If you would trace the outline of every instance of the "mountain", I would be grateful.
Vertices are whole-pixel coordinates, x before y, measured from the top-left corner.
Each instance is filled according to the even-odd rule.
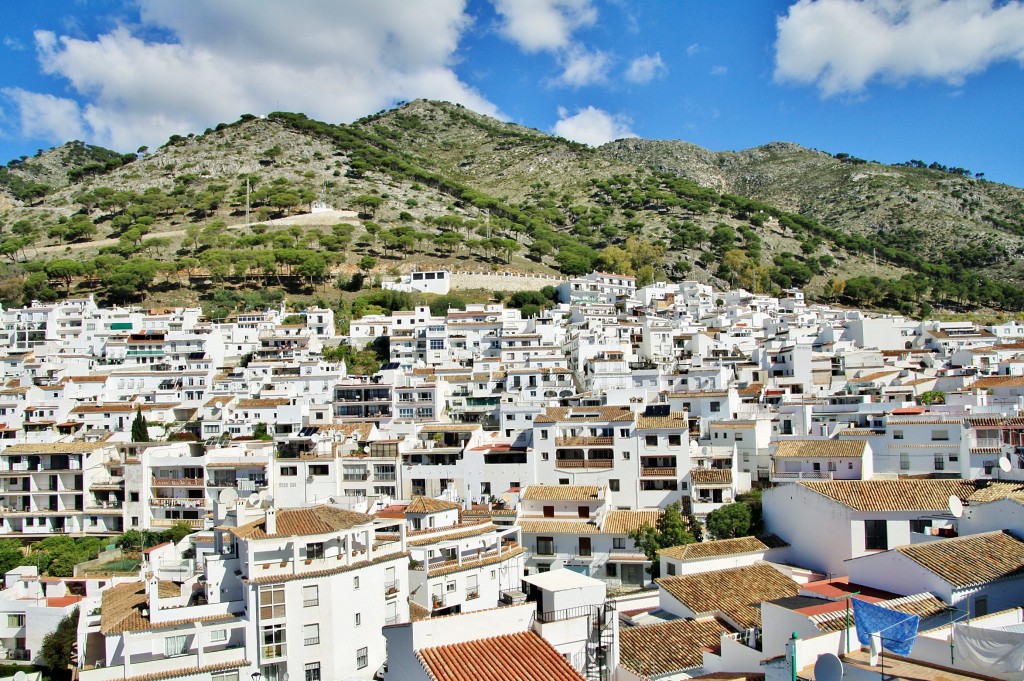
[[[446,264],[576,274],[594,267],[703,280],[761,290],[797,285],[822,298],[915,312],[936,305],[1024,309],[1020,255],[1024,250],[1024,190],[966,176],[966,171],[885,165],[778,142],[739,152],[713,152],[684,142],[627,139],[592,148],[525,127],[498,121],[449,103],[417,100],[346,125],[325,124],[298,114],[246,115],[198,135],[174,136],[158,150],[122,155],[75,142],[9,165],[0,181],[23,204],[0,209],[1,250],[24,286],[0,288],[0,299],[58,295],[57,279],[66,291],[97,291],[114,300],[137,298],[139,277],[208,297],[219,289],[276,284],[310,291],[332,276]],[[327,212],[295,218],[320,201],[361,213]],[[52,274],[70,255],[82,268],[62,277]]]

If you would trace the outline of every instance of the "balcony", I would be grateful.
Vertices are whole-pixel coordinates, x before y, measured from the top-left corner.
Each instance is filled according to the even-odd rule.
[[[155,527],[172,527],[177,524],[185,524],[194,529],[204,529],[204,521],[201,519],[153,519],[150,524]]]
[[[157,487],[204,487],[206,482],[201,478],[160,478],[158,477],[153,479],[152,486]]]
[[[389,596],[397,594],[400,588],[400,581],[398,580],[391,581],[385,582],[384,587],[384,592],[386,596]]]
[[[614,438],[610,436],[566,436],[566,437],[556,437],[556,446],[578,447],[581,446],[609,446],[613,444]]]
[[[475,588],[467,588],[464,600],[468,601],[473,600],[479,598],[480,595],[479,591],[479,587]]]
[[[641,467],[641,475],[651,477],[675,477],[677,473],[677,467]]]
[[[369,477],[369,473],[362,473],[358,474],[343,474],[343,481],[366,481]]]
[[[399,617],[396,613],[396,615],[386,616],[385,621],[385,625],[393,625],[399,623]]]
[[[575,468],[599,469],[614,468],[614,459],[591,459],[587,460],[581,459],[556,459],[555,467],[568,469]]]
[[[162,508],[176,507],[185,508],[205,508],[206,500],[202,498],[163,498],[157,497],[150,500],[150,506]]]
[[[121,489],[124,484],[124,478],[121,476],[111,476],[109,477],[95,479],[90,485],[90,490],[99,489]]]
[[[444,594],[433,594],[431,598],[432,608],[436,610],[445,608],[447,599]]]
[[[834,473],[831,471],[803,471],[799,472],[772,472],[772,480],[780,480],[784,481],[797,480],[833,480]]]

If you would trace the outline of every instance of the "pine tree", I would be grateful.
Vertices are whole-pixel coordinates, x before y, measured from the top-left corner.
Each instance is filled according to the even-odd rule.
[[[150,439],[148,432],[148,426],[145,418],[142,414],[141,409],[138,409],[136,416],[132,423],[131,430],[131,439],[135,442],[148,442]]]

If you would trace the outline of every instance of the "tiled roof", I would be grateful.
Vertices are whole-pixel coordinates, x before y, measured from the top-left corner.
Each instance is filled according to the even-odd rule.
[[[468,423],[464,424],[445,423],[443,424],[428,424],[423,426],[420,432],[431,433],[442,432],[470,432],[482,429],[480,425]]]
[[[520,555],[525,552],[525,548],[520,546],[504,552],[477,560],[464,561],[460,564],[449,565],[428,571],[428,578],[432,578],[440,576],[444,576],[467,570],[476,569],[503,562]]]
[[[901,479],[897,480],[802,481],[795,483],[857,511],[943,511],[947,509],[950,496],[956,496],[962,500],[968,499],[977,488],[975,481],[947,479]]]
[[[524,534],[531,534],[564,533],[584,535],[601,534],[601,529],[585,520],[552,520],[520,520],[518,524]]]
[[[407,550],[383,554],[379,553],[369,560],[363,560],[332,568],[328,568],[306,572],[275,573],[252,578],[242,578],[243,582],[254,584],[276,583],[300,580],[314,580],[338,574],[354,571],[370,566],[392,561],[404,561],[411,555]]]
[[[522,501],[539,500],[582,501],[599,500],[605,497],[603,486],[578,485],[529,485],[522,496]]]
[[[443,528],[430,528],[437,531],[426,538],[408,541],[408,545],[412,547],[427,546],[436,543],[463,539],[486,534],[495,531],[496,527],[490,523],[482,524],[478,527],[458,532],[442,533]],[[488,516],[484,521],[489,520]]]
[[[406,513],[422,514],[423,513],[434,513],[456,509],[460,508],[460,504],[424,496],[414,496],[410,504],[405,509]]]
[[[216,621],[224,619],[235,619],[234,615],[227,614],[177,620],[170,622],[162,622],[156,625],[150,622],[148,615],[143,616],[143,609],[148,608],[148,599],[145,582],[136,581],[122,584],[109,588],[102,593],[100,630],[105,635],[167,627],[186,622],[207,621]],[[166,581],[158,581],[158,597],[163,598],[178,598],[182,592],[178,584]]]
[[[990,481],[988,484],[976,490],[967,500],[972,504],[985,503],[995,501],[1002,499],[1009,499],[1020,503],[1024,503],[1024,483]]]
[[[88,453],[105,446],[110,446],[104,442],[69,442],[67,443],[52,443],[18,444],[13,445],[3,451],[4,455],[17,454],[39,454]]]
[[[667,547],[658,551],[659,555],[682,561],[705,559],[724,556],[768,551],[772,547],[759,538],[750,536],[694,543],[680,546]]]
[[[656,527],[662,512],[658,510],[614,510],[608,512],[603,523],[602,532],[608,534],[624,534],[638,529],[644,526]]]
[[[666,416],[654,416],[638,415],[636,421],[636,428],[641,429],[688,429],[688,424],[686,416],[686,412],[673,412]]]
[[[719,645],[722,633],[728,633],[728,629],[713,617],[696,620],[679,619],[667,622],[645,626],[622,628],[620,632],[620,651],[619,655],[622,665],[642,677],[657,676],[700,667],[703,663],[703,648]]]
[[[166,679],[189,677],[241,668],[250,666],[251,662],[242,658],[232,661],[228,661],[195,667],[182,668],[178,667],[158,672],[130,676],[121,681],[159,681]]]
[[[326,534],[355,527],[372,522],[372,516],[324,505],[314,507],[281,509],[276,512],[276,532],[272,535],[267,535],[265,527],[265,517],[230,530],[238,538],[259,540],[274,536],[296,536]]]
[[[234,408],[273,408],[290,404],[290,400],[286,398],[273,398],[271,399],[239,399]]]
[[[536,417],[534,423],[548,423],[568,421],[575,422],[603,422],[608,421],[625,422],[633,422],[635,418],[633,411],[628,407],[616,406],[599,406],[595,407],[550,407]]]
[[[1024,574],[1024,543],[1005,531],[992,532],[898,547],[894,549],[957,588],[974,586],[1002,578]]]
[[[656,580],[657,585],[696,614],[720,612],[737,625],[744,628],[749,628],[760,624],[760,602],[779,598],[795,596],[800,592],[798,584],[762,561],[750,566],[672,577],[664,577]]]
[[[988,376],[980,379],[966,386],[969,389],[1012,388],[1024,387],[1024,376]]]
[[[691,470],[691,484],[732,484],[732,473],[731,469],[704,468],[695,468]]]
[[[479,639],[448,645],[421,649],[416,653],[432,681],[478,681],[489,680],[512,681],[580,681],[584,679],[553,646],[531,630],[519,633]]]
[[[830,440],[787,440],[779,442],[772,457],[779,458],[831,458],[835,457],[852,458],[858,458],[863,456],[867,442],[859,440]]]

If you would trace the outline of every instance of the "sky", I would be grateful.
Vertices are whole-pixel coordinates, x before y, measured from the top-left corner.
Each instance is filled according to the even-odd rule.
[[[966,168],[991,180],[1024,187],[1024,0],[290,0],[0,0],[0,163],[75,139],[125,152],[162,145],[173,134],[197,133],[245,114],[298,111],[318,120],[346,123],[417,97],[458,102],[473,110],[592,145],[624,137],[683,140],[714,150],[740,150],[780,140],[890,164],[913,159]]]

